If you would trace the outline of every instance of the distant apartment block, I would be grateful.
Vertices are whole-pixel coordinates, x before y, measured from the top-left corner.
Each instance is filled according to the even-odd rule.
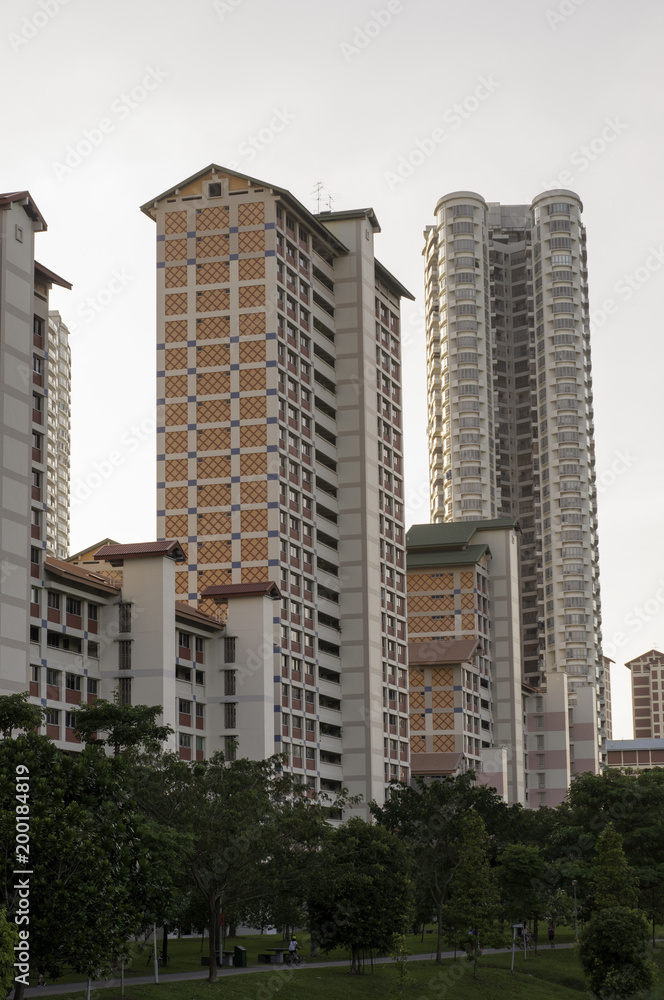
[[[524,740],[518,547],[518,521],[512,517],[499,520],[413,525],[407,533],[407,576],[411,753],[411,767],[414,774],[455,774],[475,769],[481,780],[491,784],[511,803],[528,803],[528,771]]]
[[[26,690],[31,658],[29,614],[30,602],[39,602],[43,586],[47,531],[48,380],[50,371],[48,353],[48,294],[54,283],[70,289],[70,284],[34,259],[34,235],[47,229],[46,223],[29,192],[23,191],[0,195],[0,381],[3,406],[1,447],[2,469],[0,580],[0,656],[3,689],[7,694]]]
[[[167,746],[185,760],[202,760],[221,750],[229,760],[248,751],[250,746],[264,757],[273,752],[274,709],[271,704],[258,713],[251,702],[256,701],[256,672],[252,652],[258,638],[272,642],[274,611],[279,602],[279,591],[272,585],[250,584],[233,588],[225,598],[224,614],[209,615],[175,598],[176,563],[184,556],[178,541],[151,542],[121,545],[108,538],[64,561],[45,557],[43,587],[30,607],[30,697],[46,710],[44,732],[64,749],[73,750],[79,746],[73,714],[77,708],[103,698],[125,704],[163,705],[161,720],[174,730]],[[335,791],[335,784],[323,784],[322,790]],[[303,772],[302,783],[311,785]]]
[[[664,737],[664,708],[662,702],[664,691],[664,654],[652,648],[647,652],[624,664],[631,672],[634,736],[635,740],[659,738]]]
[[[658,738],[640,738],[631,740],[607,740],[607,767],[612,768],[619,768],[635,772],[655,768],[664,768],[664,739]]]
[[[459,191],[441,197],[436,207],[436,222],[425,231],[425,265],[431,508],[433,522],[467,521],[517,516],[520,524],[520,577],[523,680],[550,701],[552,691],[568,700],[555,711],[573,712],[575,734],[583,733],[583,742],[554,747],[560,766],[544,778],[546,791],[561,799],[573,773],[586,769],[596,772],[605,756],[604,664],[601,641],[593,403],[591,375],[586,238],[578,195],[564,189],[540,193],[529,206],[488,203],[475,192]],[[565,684],[549,679],[564,673]]]
[[[352,793],[382,802],[387,782],[409,777],[400,329],[400,298],[412,296],[374,256],[374,240],[381,229],[372,208],[313,215],[287,190],[213,164],[142,206],[156,225],[158,404],[164,420],[158,428],[158,538],[179,538],[186,558],[176,572],[177,598],[212,615],[235,586],[276,585],[280,595],[269,636],[256,633],[253,674],[241,678],[237,701],[245,720],[243,753],[262,755],[265,710],[271,713],[272,748],[287,753],[292,770],[317,787],[346,785]]]

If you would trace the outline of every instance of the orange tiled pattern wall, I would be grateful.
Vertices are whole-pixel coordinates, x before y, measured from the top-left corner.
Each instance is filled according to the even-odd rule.
[[[163,534],[188,542],[188,568],[177,569],[178,598],[185,600],[208,585],[269,580],[268,562],[270,551],[269,528],[277,528],[278,511],[267,510],[270,491],[267,446],[277,440],[276,425],[272,441],[266,419],[273,400],[276,415],[276,398],[265,393],[271,384],[268,363],[276,360],[276,342],[266,340],[271,297],[266,292],[269,241],[265,202],[248,196],[244,203],[236,195],[229,204],[166,211],[162,230],[164,341],[162,365],[164,392],[163,423]]]
[[[409,694],[411,745],[411,753],[460,751],[463,744],[463,734],[460,727],[457,735],[455,728],[455,713],[454,669],[450,667],[437,667],[414,667],[410,669],[410,689]]]

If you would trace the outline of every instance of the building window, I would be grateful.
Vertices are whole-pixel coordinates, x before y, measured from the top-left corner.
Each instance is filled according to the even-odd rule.
[[[46,710],[45,717],[45,721],[47,725],[59,726],[59,722],[60,710],[50,708]]]
[[[99,658],[99,643],[95,641],[88,641],[88,645],[87,649],[88,651],[88,656],[92,658]]]
[[[55,687],[59,687],[60,683],[60,672],[56,670],[51,668],[47,668],[46,673],[46,681],[47,685]]]
[[[224,696],[234,696],[236,693],[236,670],[226,670],[224,673]]]
[[[120,640],[118,643],[118,661],[119,669],[123,670],[127,669],[131,669],[131,650],[132,644],[131,640]]]
[[[118,610],[119,620],[119,631],[122,633],[127,633],[131,632],[131,623],[132,619],[131,610],[131,603],[124,602],[119,604]]]
[[[224,663],[236,663],[236,637],[232,636],[226,636],[224,639]]]
[[[68,614],[80,617],[81,615],[81,601],[77,599],[68,596],[66,599],[66,610],[67,614]]]
[[[87,692],[89,696],[96,696],[98,692],[98,679],[88,677],[87,682]]]
[[[236,703],[228,703],[224,705],[224,727],[227,729],[235,729],[237,725],[237,715],[236,710],[237,706]]]
[[[98,606],[94,604],[88,604],[88,619],[91,621],[98,621]]]
[[[189,734],[179,733],[179,747],[187,749],[191,749],[191,737]]]
[[[118,699],[120,706],[131,705],[131,678],[120,678],[118,682]]]
[[[191,715],[191,701],[184,699],[179,699],[179,714]]]
[[[66,689],[79,692],[81,691],[81,676],[76,674],[66,673]]]
[[[181,632],[181,630],[178,634],[178,638],[179,646],[186,649],[191,649],[191,636],[187,633]]]
[[[238,744],[236,738],[231,736],[226,736],[224,739],[224,756],[227,761],[232,761],[236,760],[237,748]]]
[[[205,705],[202,703],[196,703],[196,718],[203,720],[205,713]]]
[[[39,644],[41,641],[40,629],[38,626],[30,625],[29,639],[31,643]]]
[[[196,736],[195,739],[195,745],[197,753],[204,754],[204,744],[205,742],[204,737]]]

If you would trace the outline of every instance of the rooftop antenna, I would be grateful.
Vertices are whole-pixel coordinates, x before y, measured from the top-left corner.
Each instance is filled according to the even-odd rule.
[[[320,214],[321,208],[321,203],[324,197],[323,192],[324,185],[322,181],[318,181],[315,185],[313,192],[315,194],[317,206],[316,212]]]

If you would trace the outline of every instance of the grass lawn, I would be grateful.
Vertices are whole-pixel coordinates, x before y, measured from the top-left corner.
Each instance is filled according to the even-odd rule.
[[[373,972],[368,968],[363,976],[350,976],[346,968],[302,968],[295,970],[276,970],[256,975],[222,976],[217,984],[211,985],[204,981],[175,982],[156,986],[126,986],[124,1000],[211,1000],[217,995],[228,1000],[269,1000],[280,995],[288,1000],[332,1000],[363,1000],[369,998],[384,1000],[389,997],[396,984],[394,967],[390,965],[376,965]],[[558,984],[553,990],[551,978],[540,978],[520,971],[511,976],[508,963],[502,966],[485,959],[481,964],[477,982],[473,978],[472,965],[465,959],[446,960],[440,967],[430,962],[408,962],[408,975],[402,1000],[419,1000],[423,997],[443,997],[447,1000],[553,1000],[580,1000],[583,995],[583,983],[578,971],[575,979],[562,961],[558,963],[560,973],[568,976],[576,985]],[[93,1000],[121,1000],[119,990],[93,990]],[[57,1000],[80,1000],[81,995],[71,994]],[[568,951],[566,956],[569,964],[572,954]]]
[[[202,971],[202,957],[209,955],[209,940],[206,936],[202,943],[200,938],[169,938],[168,948],[169,958],[167,968],[159,970],[169,973]],[[228,939],[224,946],[225,950],[232,950],[236,944],[246,948],[248,965],[253,966],[258,965],[257,956],[268,948],[280,947],[283,943],[281,934],[251,935]],[[144,945],[133,943],[130,947],[132,959],[125,969],[125,977],[152,975],[153,968],[152,943],[151,937]],[[435,930],[428,926],[423,934],[407,935],[406,940],[406,951],[412,955],[435,956],[436,940]],[[328,954],[319,956],[320,960],[349,960],[349,953],[344,949],[336,949]],[[560,943],[573,940],[573,928],[559,927],[556,933],[556,940]],[[305,960],[310,956],[310,936],[303,932],[298,937]],[[68,972],[55,983],[81,982],[86,977]],[[158,949],[161,954],[161,938],[158,933]],[[443,951],[450,950],[448,945],[443,941]],[[36,974],[31,985],[36,985]],[[540,933],[540,939],[545,928]]]
[[[548,945],[536,954],[529,954],[527,959],[519,952],[515,957],[515,973],[510,973],[511,954],[505,953],[485,956],[480,960],[478,980],[474,980],[472,964],[465,959],[446,960],[439,967],[430,961],[410,961],[402,1000],[443,997],[447,1000],[581,1000],[587,996],[581,969],[572,949],[550,949]],[[218,983],[212,985],[203,980],[163,983],[156,986],[141,986],[126,982],[124,1000],[215,1000],[216,996],[230,1000],[270,1000],[280,996],[287,1000],[347,1000],[388,1000],[396,986],[396,968],[391,964],[375,965],[373,973],[368,965],[362,976],[350,976],[347,968],[322,968],[278,969],[247,975],[222,972]],[[649,1000],[664,1000],[664,950],[660,946],[655,953],[660,969],[660,977]],[[121,1000],[118,989],[93,989],[93,1000]],[[59,995],[58,1000],[81,1000],[81,994]]]
[[[403,1000],[443,997],[448,1000],[579,1000],[586,995],[582,972],[573,950],[569,948],[550,948],[546,941],[536,953],[515,953],[515,973],[510,973],[511,953],[487,954],[479,962],[479,979],[474,981],[472,964],[462,955],[457,960],[447,959],[440,967],[431,961],[410,961]],[[211,985],[205,980],[167,982],[148,986],[132,985],[131,975],[152,975],[151,941],[141,949],[134,944],[135,956],[126,973],[125,1000],[211,1000],[211,994],[220,990],[227,1000],[269,1000],[280,995],[286,1000],[311,1000],[312,993],[319,1000],[350,1000],[373,997],[388,1000],[396,984],[396,969],[392,963],[375,965],[373,973],[368,964],[362,976],[349,976],[348,967],[330,968],[308,968],[309,938],[303,934],[298,936],[305,959],[304,967],[294,970],[278,968],[255,975],[236,975],[222,969],[218,984]],[[202,952],[200,938],[169,939],[169,954],[168,973],[202,971],[201,955],[208,955],[208,940],[204,940]],[[237,943],[247,948],[248,966],[258,966],[257,955],[266,948],[282,945],[281,935],[252,935],[226,941],[227,951]],[[407,951],[412,955],[430,955],[435,947],[435,934],[425,934],[423,941],[420,935],[407,936]],[[661,971],[650,1000],[664,1000],[664,949],[660,945],[654,955]],[[93,987],[94,1000],[120,1000],[119,990]],[[557,944],[573,940],[573,929],[559,927],[556,934]],[[322,956],[318,960],[349,960],[347,952],[339,950]],[[81,1000],[81,993],[60,995],[57,1000]],[[60,982],[81,982],[84,977],[72,975],[61,978]]]

